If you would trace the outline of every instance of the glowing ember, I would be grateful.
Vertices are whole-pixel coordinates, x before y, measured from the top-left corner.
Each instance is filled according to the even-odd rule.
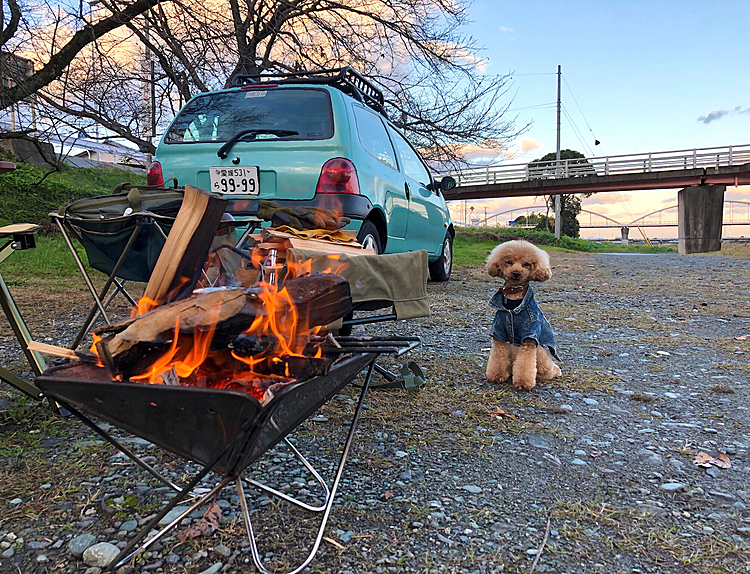
[[[204,310],[212,316],[200,329],[182,330],[178,316],[166,349],[155,359],[150,354],[148,371],[129,376],[129,380],[154,384],[177,385],[227,389],[244,391],[263,401],[269,399],[275,391],[299,378],[315,376],[327,370],[330,361],[324,359],[320,343],[306,350],[311,337],[317,334],[323,327],[310,325],[310,317],[300,312],[287,288],[280,288],[272,282],[260,282],[247,292],[261,302],[264,312],[257,314],[248,328],[229,342],[224,335],[215,341],[218,313],[214,314],[215,306]],[[131,317],[141,321],[158,307],[155,301],[144,297],[131,312]],[[309,275],[310,264],[308,262],[287,269],[287,278]],[[332,254],[328,274],[340,268],[339,256]],[[97,345],[102,338],[95,334],[93,349],[101,366]],[[252,255],[253,262],[263,260],[257,248]],[[163,334],[169,338],[168,331]]]

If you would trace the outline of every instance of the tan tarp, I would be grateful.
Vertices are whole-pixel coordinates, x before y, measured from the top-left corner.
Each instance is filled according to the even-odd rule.
[[[286,251],[287,264],[304,266],[306,261],[310,260],[310,273],[320,272],[330,269],[349,280],[353,303],[357,306],[373,309],[392,305],[398,320],[421,317],[428,317],[430,313],[426,288],[428,273],[428,263],[427,252],[423,250],[406,253],[379,255],[361,255],[357,256],[337,255],[338,259],[309,250],[295,248]]]

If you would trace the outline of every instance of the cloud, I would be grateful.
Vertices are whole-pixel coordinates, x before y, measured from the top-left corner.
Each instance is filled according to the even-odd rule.
[[[499,26],[499,28],[500,32],[507,33],[513,32],[513,28],[511,28],[503,26]]]
[[[725,116],[729,115],[750,114],[750,108],[742,108],[742,106],[736,106],[732,111],[722,110],[715,110],[708,113],[707,115],[701,116],[696,120],[705,124],[708,124],[713,121],[718,120]]]
[[[542,148],[543,144],[531,138],[527,137],[521,140],[521,151],[524,152],[530,151]]]
[[[582,204],[587,206],[602,205],[613,205],[630,202],[633,198],[633,195],[629,193],[619,193],[615,194],[609,193],[599,193],[587,198],[582,198]]]
[[[712,111],[708,113],[708,114],[704,116],[700,116],[697,121],[702,122],[705,124],[709,124],[711,122],[719,119],[729,114],[729,112],[725,110],[719,110],[717,111]]]

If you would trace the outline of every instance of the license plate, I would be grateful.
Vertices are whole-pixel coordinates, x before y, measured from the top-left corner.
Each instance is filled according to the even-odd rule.
[[[259,169],[256,165],[252,167],[210,167],[210,178],[212,191],[222,194],[235,195],[259,195]]]

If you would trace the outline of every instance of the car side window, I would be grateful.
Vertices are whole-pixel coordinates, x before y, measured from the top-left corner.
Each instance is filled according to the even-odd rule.
[[[397,150],[401,165],[402,174],[418,182],[426,187],[430,182],[430,178],[429,173],[416,152],[401,134],[392,129],[389,129],[392,139]]]
[[[371,155],[383,163],[397,171],[397,163],[395,157],[395,152],[385,127],[379,116],[357,105],[353,105],[357,131],[360,142],[364,149]]]

